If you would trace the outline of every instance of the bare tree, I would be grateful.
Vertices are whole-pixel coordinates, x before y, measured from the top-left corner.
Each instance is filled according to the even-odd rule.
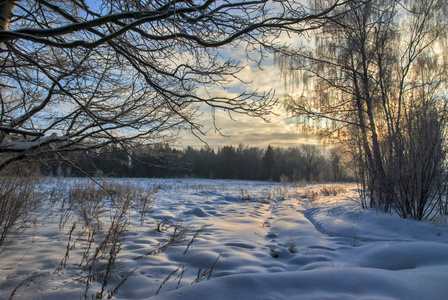
[[[198,136],[202,135],[201,126],[197,119],[201,105],[211,107],[214,119],[214,109],[223,109],[230,112],[265,118],[275,103],[272,93],[248,92],[232,97],[207,94],[207,88],[213,86],[226,87],[232,80],[238,80],[238,73],[243,66],[237,61],[221,57],[218,50],[224,46],[230,49],[243,45],[251,58],[263,59],[264,51],[283,46],[275,40],[285,31],[300,33],[320,26],[330,11],[341,5],[340,1],[330,1],[322,10],[312,11],[298,1],[182,1],[165,0],[157,1],[138,1],[130,0],[91,2],[82,0],[58,1],[54,0],[2,1],[0,5],[0,24],[4,30],[0,30],[0,87],[0,169],[14,161],[32,158],[37,155],[98,148],[111,143],[118,144],[127,149],[135,144],[165,142],[170,141],[181,130],[189,130]],[[198,94],[198,87],[206,90]]]
[[[322,154],[321,149],[314,145],[309,144],[305,144],[300,148],[303,160],[304,167],[304,171],[305,179],[309,182],[313,180],[319,180],[318,175],[319,177],[319,169],[320,165],[325,160]]]
[[[448,21],[446,0],[389,1],[351,1],[333,12],[341,17],[334,18],[316,34],[315,47],[309,51],[297,51],[279,57],[279,65],[287,72],[299,72],[304,88],[301,97],[290,97],[286,105],[293,115],[304,117],[303,122],[310,126],[319,127],[331,132],[349,132],[350,145],[356,149],[359,177],[363,182],[363,187],[369,190],[371,206],[383,206],[386,211],[395,208],[400,215],[420,218],[429,216],[433,202],[428,190],[443,189],[441,180],[436,184],[434,178],[444,174],[443,166],[447,159],[443,150],[446,125],[444,115],[446,111],[447,55],[443,46],[446,42]],[[416,189],[411,197],[404,192],[411,184],[411,178]],[[315,1],[318,10],[324,1]],[[402,209],[403,203],[408,203],[411,208]],[[418,212],[417,206],[426,207]]]

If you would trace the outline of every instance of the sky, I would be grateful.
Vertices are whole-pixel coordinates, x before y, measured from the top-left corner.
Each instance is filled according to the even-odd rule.
[[[236,80],[232,82],[226,91],[216,87],[214,91],[221,94],[226,92],[230,95],[245,91],[250,92],[256,90],[260,92],[269,92],[271,89],[275,91],[275,98],[278,99],[278,103],[272,112],[275,113],[268,118],[270,122],[266,122],[261,119],[250,117],[243,115],[233,115],[229,118],[228,113],[221,110],[216,111],[217,127],[221,130],[221,134],[214,129],[210,112],[204,111],[200,120],[204,126],[205,135],[201,137],[202,141],[190,133],[182,133],[178,142],[178,146],[183,147],[190,146],[200,148],[207,145],[215,149],[228,145],[238,146],[240,144],[265,148],[269,145],[277,147],[296,147],[305,144],[315,144],[319,143],[313,135],[301,131],[300,127],[290,121],[289,117],[282,104],[285,94],[290,94],[295,92],[294,88],[290,86],[286,87],[279,67],[274,65],[272,57],[268,57],[263,65],[261,70],[255,63],[241,62],[246,64],[244,68],[239,74],[240,78],[249,84],[244,84]],[[227,51],[223,55],[232,55],[232,58],[241,58],[246,55],[241,51],[231,53]],[[200,95],[206,96],[204,92],[199,90]]]
[[[221,95],[227,93],[234,96],[245,91],[249,92],[254,91],[263,92],[275,91],[275,98],[279,100],[273,115],[269,117],[269,123],[262,120],[242,115],[233,115],[229,118],[228,113],[223,111],[216,111],[216,125],[222,132],[217,132],[212,121],[212,116],[210,111],[205,110],[199,120],[203,125],[204,136],[197,137],[189,132],[182,132],[175,146],[182,148],[189,146],[200,148],[207,145],[215,149],[228,145],[238,146],[240,144],[265,148],[269,145],[277,147],[295,147],[305,144],[314,144],[318,143],[315,137],[301,131],[300,127],[287,120],[288,116],[282,105],[282,101],[286,93],[293,93],[292,87],[286,88],[279,68],[273,64],[273,56],[266,58],[260,69],[256,63],[247,59],[244,44],[232,49],[222,48],[219,52],[224,59],[229,58],[236,61],[240,60],[242,65],[246,65],[238,75],[245,82],[251,83],[245,84],[235,79],[226,90],[216,87],[208,89]],[[292,33],[275,38],[278,43],[298,44],[304,39]],[[89,5],[96,7],[100,2],[95,1],[88,1]],[[204,90],[198,90],[199,96],[208,97]]]
[[[182,148],[189,146],[200,148],[207,145],[215,149],[228,145],[238,146],[240,144],[265,148],[269,145],[277,147],[296,147],[303,144],[314,144],[318,143],[315,137],[300,130],[299,126],[288,121],[288,116],[282,105],[282,101],[286,93],[293,93],[292,87],[286,88],[279,67],[274,65],[272,56],[266,58],[260,69],[255,62],[249,61],[248,63],[244,45],[231,49],[221,48],[219,54],[224,58],[240,61],[245,68],[238,74],[241,80],[250,84],[245,84],[235,79],[226,90],[216,87],[209,89],[221,95],[225,93],[235,95],[244,92],[258,91],[263,92],[275,91],[275,98],[279,100],[274,110],[275,115],[269,116],[269,122],[241,115],[233,115],[229,118],[228,113],[223,111],[216,111],[217,127],[221,129],[221,133],[215,130],[210,111],[204,111],[199,120],[203,125],[204,136],[197,137],[189,132],[182,132],[175,146]],[[277,42],[298,45],[303,39],[293,33],[275,38]],[[204,90],[198,90],[199,96],[208,97]],[[90,6],[95,6],[100,2],[94,1],[88,1]]]

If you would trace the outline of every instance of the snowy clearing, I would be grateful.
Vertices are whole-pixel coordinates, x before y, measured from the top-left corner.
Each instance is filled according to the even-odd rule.
[[[151,205],[151,212],[142,216],[141,207],[133,204],[126,214],[126,227],[114,263],[113,275],[107,282],[106,290],[116,299],[285,299],[448,299],[448,227],[445,220],[439,219],[433,222],[421,222],[410,220],[372,210],[361,210],[357,200],[356,185],[345,184],[329,185],[337,194],[324,195],[323,184],[301,187],[263,182],[162,179],[113,180],[147,190],[158,187]],[[86,231],[81,236],[82,225],[73,226],[79,217],[75,214],[62,218],[61,204],[73,185],[88,184],[87,180],[73,179],[43,180],[38,190],[49,195],[55,187],[59,193],[52,204],[43,205],[38,220],[4,250],[0,257],[0,299],[8,299],[13,292],[13,299],[69,299],[92,298],[102,287],[103,277],[95,275],[90,283],[86,283],[87,274],[105,274],[106,262],[100,260],[91,266],[91,272],[81,268],[88,240]],[[106,205],[101,207],[102,219],[97,221],[104,232],[112,222],[113,209]],[[183,230],[185,234],[167,248],[162,248],[172,236]],[[93,252],[95,245],[106,233],[97,233],[97,238],[89,251]],[[65,226],[61,226],[61,220],[66,220]],[[94,273],[94,268],[103,270]]]

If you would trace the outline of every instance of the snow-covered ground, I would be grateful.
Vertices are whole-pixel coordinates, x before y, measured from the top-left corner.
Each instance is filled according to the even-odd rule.
[[[236,181],[136,179],[128,182],[143,189],[160,188],[154,196],[151,213],[145,215],[143,223],[137,205],[127,213],[127,230],[115,261],[115,274],[108,282],[107,289],[114,289],[133,269],[134,271],[114,293],[115,299],[280,299],[448,299],[448,227],[445,221],[423,222],[408,220],[374,210],[361,210],[357,200],[356,185],[337,184],[338,194],[327,196],[321,193],[323,185],[295,186],[272,183]],[[39,220],[3,251],[0,258],[0,299],[8,299],[13,292],[14,299],[80,299],[85,295],[87,271],[80,268],[88,237],[75,235],[81,228],[74,229],[69,243],[69,234],[77,217],[72,215],[64,226],[60,226],[61,208],[57,201],[51,211],[47,208],[42,211]],[[49,194],[56,186],[63,196],[76,181],[87,184],[87,180],[64,179],[60,180],[49,179],[42,182],[39,191]],[[173,234],[176,227],[177,233],[186,228],[183,241],[164,250],[163,246]],[[95,277],[86,294],[89,298],[101,289],[101,277]],[[113,213],[105,207],[101,221],[101,230],[107,230]],[[101,238],[99,233],[90,253]],[[67,244],[71,248],[66,258]]]

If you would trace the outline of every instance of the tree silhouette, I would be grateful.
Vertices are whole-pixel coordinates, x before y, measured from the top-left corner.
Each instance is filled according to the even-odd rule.
[[[364,196],[370,199],[371,206],[381,206],[387,211],[395,209],[401,216],[428,217],[439,201],[438,195],[446,190],[447,162],[445,147],[447,124],[446,116],[448,100],[446,96],[448,56],[444,46],[448,32],[447,20],[448,2],[444,0],[429,0],[401,1],[390,0],[386,1],[351,1],[339,10],[347,13],[334,18],[317,32],[315,42],[307,51],[292,52],[279,58],[278,63],[289,75],[298,73],[304,88],[299,97],[288,97],[287,108],[301,122],[333,136],[342,136],[346,145],[353,150],[359,176],[362,181]],[[325,1],[316,1],[316,6],[325,5]],[[339,8],[333,12],[338,14]]]
[[[268,172],[268,178],[271,178],[272,176],[272,168],[275,162],[274,152],[273,148],[269,145],[262,159],[265,166]]]
[[[202,135],[201,123],[197,119],[200,106],[208,106],[211,110],[220,109],[233,113],[263,118],[269,115],[275,102],[271,93],[264,94],[247,92],[234,96],[212,96],[207,89],[213,86],[225,86],[238,79],[238,74],[243,66],[232,58],[223,59],[217,49],[225,46],[231,48],[244,45],[250,59],[263,59],[265,50],[284,47],[275,41],[285,30],[299,34],[327,22],[327,13],[339,5],[339,1],[330,1],[322,11],[311,10],[298,1],[219,1],[211,0],[189,1],[180,0],[142,1],[128,0],[91,2],[82,0],[52,1],[47,0],[25,1],[6,0],[0,2],[0,75],[0,102],[0,169],[15,161],[34,158],[44,154],[55,153],[60,157],[66,152],[95,149],[111,144],[118,145],[132,156],[132,148],[144,144],[166,143],[174,140],[180,130],[190,130],[196,135]],[[206,90],[198,94],[198,88]]]

